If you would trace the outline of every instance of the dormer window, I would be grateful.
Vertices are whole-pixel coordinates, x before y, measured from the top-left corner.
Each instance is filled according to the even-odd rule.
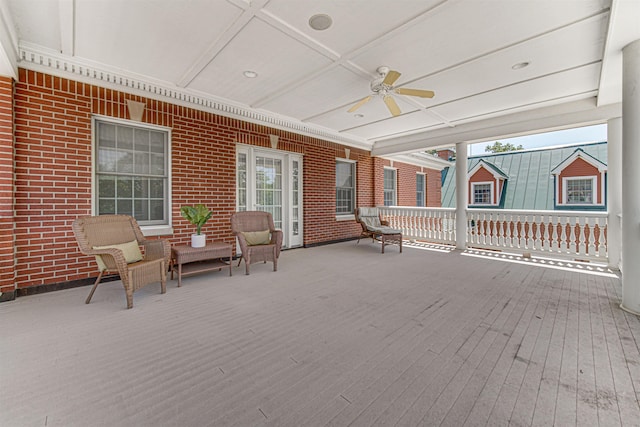
[[[469,189],[469,207],[495,207],[500,206],[503,191],[508,176],[497,167],[483,159],[478,162],[468,173]]]
[[[597,179],[594,175],[593,177],[565,178],[563,182],[565,187],[564,191],[565,197],[564,203],[568,205],[593,205],[595,199],[594,194],[596,186],[595,184]]]
[[[606,177],[607,167],[604,163],[578,148],[550,172],[555,180],[555,209],[604,209],[606,204]]]
[[[472,183],[473,205],[493,205],[493,199],[494,201],[493,192],[493,183]]]

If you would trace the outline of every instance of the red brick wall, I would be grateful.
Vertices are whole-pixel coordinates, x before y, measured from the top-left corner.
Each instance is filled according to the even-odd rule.
[[[596,183],[597,187],[595,190],[597,197],[596,204],[602,204],[604,195],[602,194],[602,175],[597,168],[581,158],[578,157],[561,172],[559,176],[558,196],[557,199],[559,205],[564,203],[563,186],[563,179],[569,177],[597,176]]]
[[[392,167],[398,171],[396,175],[397,181],[396,185],[397,191],[397,206],[416,206],[416,173],[424,173],[426,177],[426,207],[441,207],[441,171],[393,161],[393,166],[390,160],[378,158],[374,158],[375,168],[374,174],[375,178],[375,202],[376,206],[380,206],[384,205],[384,167]]]
[[[14,224],[14,204],[13,200],[14,184],[14,173],[13,169],[14,157],[13,114],[12,108],[13,100],[13,80],[5,77],[0,77],[0,293],[7,293],[15,291],[14,246],[13,228]]]
[[[204,203],[214,211],[214,216],[203,228],[203,232],[220,240],[233,242],[228,218],[235,209],[235,149],[238,142],[270,147],[269,134],[279,135],[279,149],[304,154],[303,168],[305,245],[355,236],[359,233],[359,226],[353,221],[335,221],[335,158],[345,156],[344,146],[321,140],[192,109],[30,71],[20,70],[20,77],[15,88],[15,198],[16,282],[18,287],[57,283],[90,277],[96,273],[93,258],[80,256],[70,225],[77,216],[91,214],[91,118],[93,114],[129,119],[125,100],[130,99],[146,104],[143,122],[172,128],[172,212],[174,235],[168,237],[173,244],[188,242],[194,227],[180,216],[179,207],[185,204]],[[358,179],[357,198],[360,205],[373,204],[375,186],[372,177],[374,162],[368,151],[351,148],[350,158],[358,161],[357,168]]]
[[[171,128],[172,172],[172,217],[174,234],[166,237],[174,244],[188,242],[194,229],[179,213],[180,205],[202,203],[214,210],[214,217],[202,228],[204,233],[218,240],[233,242],[228,218],[235,210],[235,165],[236,143],[270,147],[270,133],[279,136],[278,149],[303,154],[304,224],[304,244],[308,245],[357,236],[361,228],[353,221],[335,221],[335,159],[345,157],[345,146],[189,108],[31,71],[20,70],[19,81],[15,83],[13,102],[15,141],[5,136],[11,130],[11,81],[0,81],[0,136],[4,154],[15,143],[15,168],[12,158],[0,157],[0,197],[4,197],[0,215],[8,215],[6,230],[16,229],[0,237],[0,260],[15,248],[16,273],[0,285],[7,286],[15,282],[18,288],[84,279],[97,274],[93,259],[80,255],[71,228],[72,221],[80,215],[91,215],[92,149],[92,114],[129,120],[126,100],[132,100],[146,104],[142,122]],[[350,160],[357,160],[357,206],[383,205],[383,166],[386,161],[371,157],[368,151],[350,148]],[[415,167],[396,163],[399,170],[400,200],[411,206],[415,205]],[[440,206],[440,171],[426,170],[427,176],[427,198],[429,206]],[[15,170],[15,217],[11,213],[12,194],[1,193],[3,186],[12,187]],[[13,264],[13,256],[3,261]]]

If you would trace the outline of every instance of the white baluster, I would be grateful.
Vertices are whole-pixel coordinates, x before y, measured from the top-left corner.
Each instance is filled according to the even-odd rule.
[[[608,219],[605,217],[598,221],[599,236],[598,237],[598,253],[599,257],[603,258],[608,257],[608,245],[606,237],[606,233],[608,228]]]
[[[543,246],[542,251],[547,252],[551,251],[551,240],[550,242],[551,237],[549,229],[549,224],[551,223],[552,224],[551,216],[547,215],[549,216],[546,216],[547,220],[545,223],[543,215],[542,221],[544,226],[543,233]]]
[[[595,230],[596,218],[591,217],[587,219],[587,223],[589,231],[589,235],[587,247],[587,252],[589,256],[596,256],[596,243]]]
[[[536,226],[535,234],[534,249],[538,251],[540,251],[542,247],[542,239],[543,235],[541,229],[543,225],[543,217],[541,216],[539,220],[535,219],[538,217],[534,216],[533,221]]]
[[[570,219],[569,217],[570,231],[570,236],[569,234],[570,241],[569,248],[569,252],[571,255],[576,254],[577,249],[576,246],[576,238],[577,240],[575,229],[576,223],[575,218],[571,217]]]

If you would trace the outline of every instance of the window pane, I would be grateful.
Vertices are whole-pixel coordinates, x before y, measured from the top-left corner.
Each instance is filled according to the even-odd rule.
[[[145,221],[149,220],[148,205],[148,200],[144,200],[136,199],[134,202],[134,217],[139,221]]]
[[[99,200],[98,213],[99,215],[104,214],[114,214],[116,213],[115,208],[115,199],[106,199],[100,198]]]
[[[117,214],[126,215],[133,215],[133,200],[129,199],[117,199],[116,204],[116,212]]]
[[[110,176],[104,175],[106,176],[101,176],[98,180],[98,197],[103,198],[107,197],[110,198],[115,198],[116,195],[115,184],[116,179],[115,176]]]
[[[135,173],[140,174],[148,175],[150,171],[149,165],[150,159],[149,153],[144,153],[136,152],[134,155],[135,160],[134,171]]]
[[[117,130],[118,142],[117,146],[119,150],[133,150],[133,129],[129,127],[122,126],[118,126]]]
[[[116,129],[115,125],[109,124],[105,124],[101,123],[99,126],[99,145],[101,148],[106,147],[116,148]]]
[[[164,220],[164,204],[162,200],[150,200],[149,204],[150,210],[149,214],[150,216],[150,220],[155,221],[160,221]]]

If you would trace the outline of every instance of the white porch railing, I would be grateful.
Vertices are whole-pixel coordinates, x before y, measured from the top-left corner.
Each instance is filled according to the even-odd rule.
[[[381,213],[384,218],[389,221],[391,227],[402,230],[404,238],[409,239],[423,240],[430,242],[450,244],[455,244],[455,218],[456,210],[452,208],[434,208],[400,207],[397,206],[393,207],[380,207]]]
[[[535,254],[547,257],[608,262],[607,237],[608,216],[606,212],[566,211],[535,211],[513,210],[467,209],[467,225],[466,247]],[[382,216],[389,221],[391,226],[402,230],[405,238],[440,243],[455,244],[455,208],[381,207]]]

